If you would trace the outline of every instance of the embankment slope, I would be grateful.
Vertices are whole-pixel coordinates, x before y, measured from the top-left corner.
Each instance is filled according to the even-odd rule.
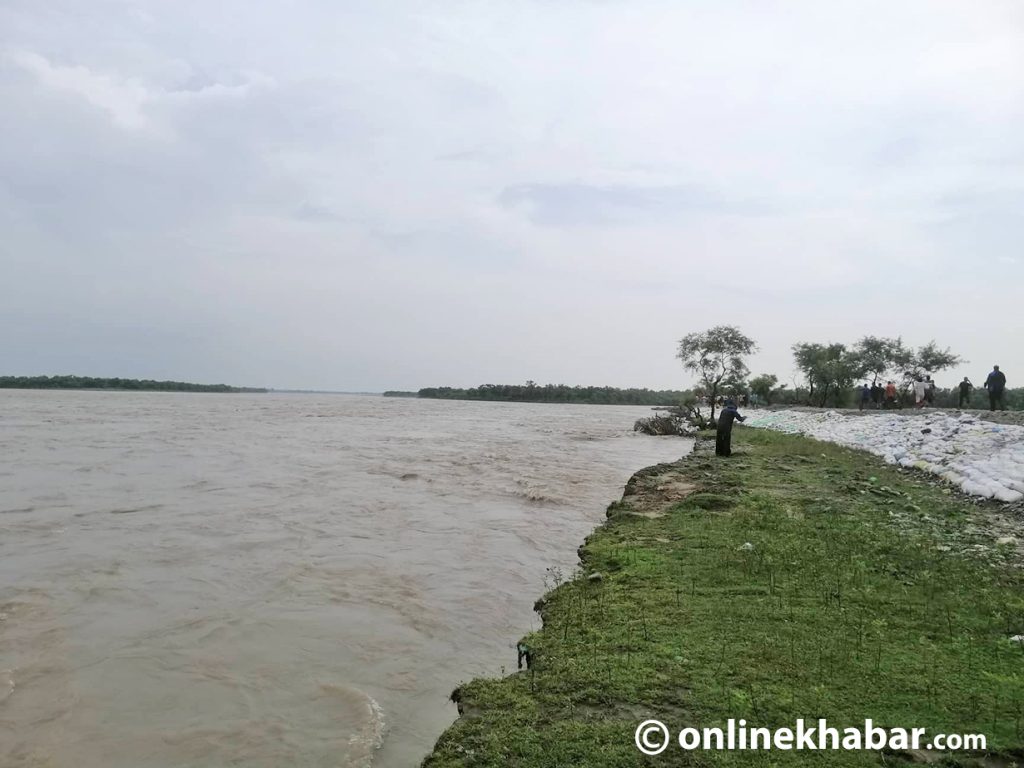
[[[990,749],[1008,755],[1019,749],[1024,721],[1024,650],[1010,637],[1024,633],[1024,581],[1016,545],[1004,540],[1006,520],[996,523],[994,502],[974,502],[862,452],[794,435],[740,428],[732,460],[719,460],[702,445],[683,461],[638,472],[602,526],[581,547],[582,570],[538,602],[544,628],[524,639],[533,654],[533,667],[504,678],[472,680],[455,691],[462,715],[440,738],[424,767],[507,766],[782,765],[875,766],[882,760],[876,752],[684,753],[674,746],[655,759],[642,756],[633,745],[634,730],[641,720],[654,717],[675,728],[723,725],[727,718],[744,718],[753,726],[792,727],[797,719],[827,718],[834,727],[860,726],[867,717],[886,727],[927,727],[932,732],[986,734]]]

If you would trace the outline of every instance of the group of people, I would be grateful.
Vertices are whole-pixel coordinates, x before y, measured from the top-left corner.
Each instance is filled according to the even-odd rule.
[[[866,406],[878,409],[895,407],[897,405],[898,389],[893,381],[888,381],[884,387],[877,381],[868,386],[865,382],[859,389],[859,407],[862,411]]]
[[[858,390],[860,411],[866,407],[881,408],[895,408],[899,402],[899,393],[894,381],[888,381],[884,387],[877,381],[869,385],[865,382]],[[984,386],[988,393],[990,410],[1005,410],[1005,400],[1006,378],[996,364],[987,377]],[[914,395],[916,407],[934,406],[936,385],[931,376],[917,376],[911,385]],[[974,386],[967,376],[958,384],[958,408],[971,407],[971,396]]]

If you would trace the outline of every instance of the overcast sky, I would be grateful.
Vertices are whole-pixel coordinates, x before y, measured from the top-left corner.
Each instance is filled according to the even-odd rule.
[[[680,336],[721,323],[737,324],[761,345],[750,366],[792,383],[791,345],[798,341],[854,341],[865,334],[900,335],[915,346],[934,339],[972,362],[939,378],[944,385],[966,374],[978,382],[999,362],[1013,387],[1024,383],[1024,5],[1019,2],[612,2],[447,2],[0,0],[0,373],[112,375],[283,387],[369,390],[524,381],[680,388],[691,382],[673,355]]]

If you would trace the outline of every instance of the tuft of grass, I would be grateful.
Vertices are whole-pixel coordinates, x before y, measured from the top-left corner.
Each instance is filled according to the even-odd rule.
[[[728,718],[745,718],[750,727],[792,727],[797,719],[826,718],[834,728],[859,727],[867,717],[882,727],[927,727],[930,733],[985,733],[991,751],[1018,752],[1024,738],[1024,647],[1008,638],[1024,632],[1024,574],[976,523],[983,510],[868,455],[797,436],[741,428],[732,459],[719,459],[704,449],[674,465],[659,465],[631,480],[628,504],[611,505],[608,521],[586,540],[586,568],[538,601],[544,627],[523,640],[534,654],[532,667],[499,680],[474,680],[457,691],[463,716],[441,736],[424,768],[580,766],[603,768],[660,765],[795,765],[874,766],[894,763],[894,757],[871,752],[684,752],[673,746],[656,758],[643,757],[633,745],[633,731],[644,718],[658,718],[673,728],[723,726]],[[674,481],[697,487],[682,499],[664,491]],[[661,505],[662,516],[632,514],[632,507]]]

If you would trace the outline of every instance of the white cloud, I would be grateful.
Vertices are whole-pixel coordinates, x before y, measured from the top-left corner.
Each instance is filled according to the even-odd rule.
[[[159,125],[154,116],[168,107],[180,107],[190,103],[228,99],[242,99],[260,88],[272,88],[275,84],[273,79],[257,71],[244,71],[236,75],[237,83],[203,82],[197,86],[167,89],[145,85],[138,79],[94,71],[83,65],[68,66],[55,64],[40,54],[25,50],[14,50],[5,54],[8,60],[33,76],[46,88],[73,94],[108,114],[114,124],[127,131],[150,131],[156,133],[165,133],[165,126]]]
[[[83,66],[61,66],[52,64],[48,59],[34,52],[21,50],[7,53],[9,60],[36,77],[41,84],[49,88],[74,94],[107,113],[117,126],[130,130],[144,129],[149,124],[143,110],[151,97],[149,92],[138,82],[130,80],[118,80],[109,76],[95,73]]]

